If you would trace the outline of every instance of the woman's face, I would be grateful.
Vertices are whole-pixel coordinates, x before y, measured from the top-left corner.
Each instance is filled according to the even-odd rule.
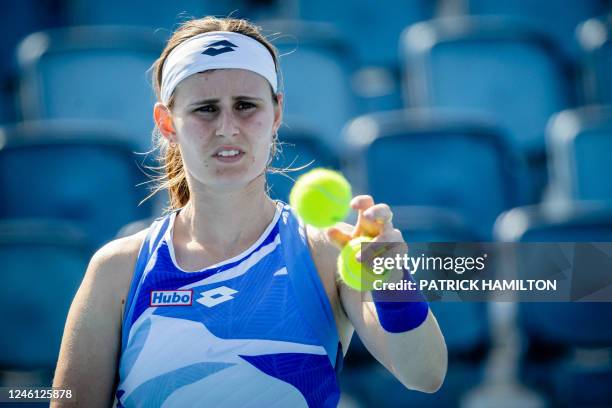
[[[264,77],[250,71],[239,69],[221,69],[195,74],[183,80],[175,90],[175,102],[171,113],[175,134],[175,142],[179,145],[185,169],[194,182],[217,189],[231,189],[244,186],[264,173],[269,156],[273,137],[281,123],[282,95],[277,106],[273,103],[270,86]]]

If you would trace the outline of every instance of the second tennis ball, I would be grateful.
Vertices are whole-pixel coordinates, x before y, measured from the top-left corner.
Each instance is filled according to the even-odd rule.
[[[380,274],[376,274],[368,266],[357,261],[356,256],[358,252],[366,247],[362,244],[370,242],[372,238],[363,236],[359,236],[348,242],[343,248],[338,258],[337,267],[343,281],[350,287],[358,291],[367,291],[372,290],[376,280],[386,281],[388,278],[388,273]]]
[[[352,198],[351,186],[341,173],[328,169],[318,168],[310,171],[304,174],[298,178],[290,193],[290,205],[306,223],[319,228],[327,228],[344,219],[350,211],[350,202]]]

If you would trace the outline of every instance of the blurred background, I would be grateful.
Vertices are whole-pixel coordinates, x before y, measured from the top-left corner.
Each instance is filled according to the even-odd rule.
[[[144,166],[152,164],[151,143],[153,94],[148,70],[160,53],[167,38],[182,20],[207,15],[245,17],[257,23],[280,50],[286,103],[285,122],[279,135],[284,147],[273,163],[278,167],[310,164],[343,170],[358,193],[368,193],[394,207],[395,220],[408,242],[504,241],[509,242],[612,241],[612,3],[606,0],[231,0],[227,1],[103,0],[2,0],[0,21],[0,281],[0,386],[50,386],[67,311],[93,252],[110,239],[144,229],[166,204],[166,195],[138,204],[148,194]],[[443,388],[431,395],[407,390],[373,359],[355,335],[341,375],[343,390],[342,407],[438,406],[443,407],[612,407],[612,303],[498,303],[432,303],[449,349],[449,369]],[[292,179],[275,173],[269,176],[271,196],[287,200]]]

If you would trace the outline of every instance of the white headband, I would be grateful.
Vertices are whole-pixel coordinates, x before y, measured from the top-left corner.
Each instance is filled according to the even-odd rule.
[[[263,76],[270,84],[275,93],[277,92],[277,76],[274,61],[268,49],[258,41],[246,35],[233,32],[215,31],[197,35],[182,43],[173,49],[165,61],[162,74],[161,99],[164,104],[168,103],[175,88],[182,80],[193,74],[213,69],[233,68],[249,70]]]

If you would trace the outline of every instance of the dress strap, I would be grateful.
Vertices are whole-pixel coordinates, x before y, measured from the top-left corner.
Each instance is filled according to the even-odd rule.
[[[289,279],[292,285],[299,305],[307,322],[312,328],[326,350],[331,363],[334,368],[338,367],[338,351],[341,347],[333,313],[329,300],[322,283],[311,255],[304,226],[300,220],[295,216],[289,206],[285,206],[279,226],[280,230],[281,244],[284,254]]]
[[[130,322],[134,312],[134,300],[138,294],[145,270],[150,258],[157,248],[168,227],[172,213],[160,218],[156,219],[152,224],[141,246],[136,264],[124,310],[122,329],[122,341],[121,348],[123,353],[127,346]]]

